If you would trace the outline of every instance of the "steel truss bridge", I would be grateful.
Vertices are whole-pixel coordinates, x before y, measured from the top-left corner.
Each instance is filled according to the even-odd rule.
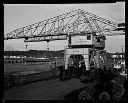
[[[54,40],[66,40],[68,36],[81,35],[92,35],[94,34],[99,35],[110,36],[125,35],[125,23],[117,24],[111,21],[98,16],[80,9],[79,9],[54,17],[37,23],[20,28],[13,31],[4,35],[4,40],[12,39],[16,39],[25,38],[24,42],[33,42],[46,41],[48,42]]]

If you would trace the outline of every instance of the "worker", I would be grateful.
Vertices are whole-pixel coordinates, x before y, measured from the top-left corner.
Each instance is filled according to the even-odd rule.
[[[74,64],[73,62],[74,68],[74,73],[77,78],[78,73],[78,69],[75,62]]]
[[[109,81],[113,78],[112,73],[111,67],[110,69],[109,67],[108,74],[108,81]]]
[[[109,75],[110,77],[109,72],[106,68],[106,66],[104,66],[103,70],[101,72],[101,82],[105,83],[109,82],[109,77],[110,79]]]
[[[78,66],[80,65],[76,66],[77,78],[80,78],[81,72],[81,67]]]
[[[81,65],[81,74],[83,74],[84,75],[86,71],[86,67],[84,62],[82,62]]]
[[[70,71],[70,77],[72,78],[73,77],[74,65],[73,64],[69,67]]]
[[[104,82],[107,82],[108,80],[108,75],[107,70],[105,65],[103,69]]]
[[[79,61],[79,69],[81,66],[81,61]]]
[[[94,66],[90,68],[91,72],[91,76],[92,80],[96,79],[96,70]]]
[[[62,80],[63,74],[64,73],[63,70],[63,66],[59,66],[58,68],[60,71],[60,80]]]
[[[99,82],[104,82],[104,74],[102,69],[100,68],[98,68],[99,79],[98,77]]]

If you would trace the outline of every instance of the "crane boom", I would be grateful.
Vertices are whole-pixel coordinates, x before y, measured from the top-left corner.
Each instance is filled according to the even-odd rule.
[[[15,39],[26,38],[24,39],[33,38],[41,38],[42,36],[42,40],[45,37],[56,36],[64,35],[68,34],[72,34],[72,35],[76,34],[80,34],[82,32],[96,32],[98,31],[99,33],[104,31],[105,29],[114,30],[116,29],[118,25],[115,23],[111,21],[100,17],[93,14],[80,9],[78,9],[58,16],[42,21],[28,26],[17,29],[11,32],[4,35],[4,38],[5,40],[10,39]]]

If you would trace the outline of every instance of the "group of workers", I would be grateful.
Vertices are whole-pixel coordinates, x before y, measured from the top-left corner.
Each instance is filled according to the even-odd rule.
[[[66,69],[64,73],[63,69],[59,69],[61,70],[61,74],[60,77],[62,78],[63,73],[67,76],[71,78],[74,77],[80,78],[82,76],[86,76],[88,78],[96,79],[97,77],[97,75],[101,75],[104,76],[103,71],[102,69],[101,71],[100,67],[98,71],[95,67],[90,67],[90,70],[86,70],[86,66],[84,62],[80,62],[79,64],[75,63],[73,63],[70,67],[69,65],[68,69]],[[104,72],[106,72],[105,70]]]
[[[110,67],[108,70],[104,64],[103,68],[95,68],[94,66],[90,67],[90,70],[86,70],[86,66],[84,62],[79,62],[81,63],[76,64],[78,63],[74,63],[66,69],[64,71],[64,67],[61,67],[60,69],[61,73],[60,74],[60,78],[61,78],[65,75],[71,78],[74,77],[80,78],[82,76],[86,76],[87,78],[91,78],[91,79],[100,81],[101,82],[108,82],[109,81],[114,77],[113,70],[112,71]]]
[[[60,79],[61,81],[64,75],[65,75],[70,78],[75,77],[79,78],[83,75],[85,75],[86,71],[86,67],[84,62],[81,62],[81,65],[76,65],[78,64],[74,63],[70,66],[68,67],[69,68],[64,70],[64,67],[62,66],[59,67],[60,73]]]
[[[80,78],[83,74],[84,76],[84,74],[86,71],[86,67],[84,62],[81,62],[80,65],[78,65],[74,63],[73,62],[73,66],[72,64],[68,69],[68,73],[67,74],[71,77],[76,77]]]

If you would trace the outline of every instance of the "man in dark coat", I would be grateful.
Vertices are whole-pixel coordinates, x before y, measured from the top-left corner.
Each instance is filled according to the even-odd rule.
[[[64,70],[63,71],[64,67],[63,66],[59,66],[59,68],[58,68],[60,71],[60,79],[61,81],[63,76]]]
[[[86,72],[86,67],[84,62],[82,62],[81,67],[81,74],[87,73]]]

